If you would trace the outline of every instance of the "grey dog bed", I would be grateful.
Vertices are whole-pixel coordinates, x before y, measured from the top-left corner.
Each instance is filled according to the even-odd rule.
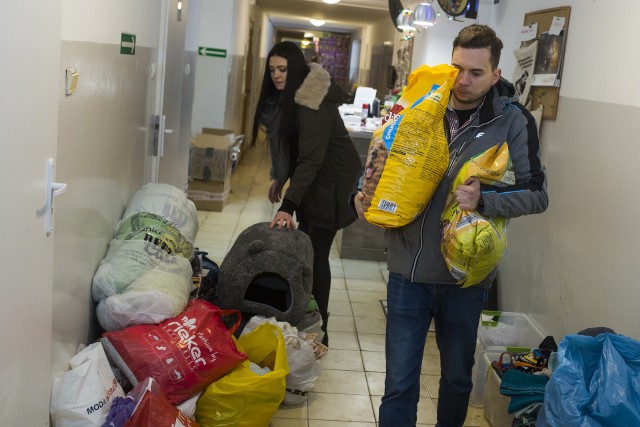
[[[242,312],[274,317],[279,321],[285,321],[295,326],[305,313],[311,293],[313,277],[313,251],[311,241],[305,233],[295,229],[269,229],[269,222],[255,224],[247,228],[239,235],[220,266],[218,289],[218,303],[221,308],[241,310]]]

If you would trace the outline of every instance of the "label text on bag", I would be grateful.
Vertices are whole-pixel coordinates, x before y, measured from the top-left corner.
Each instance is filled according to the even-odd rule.
[[[87,407],[87,414],[90,414],[103,408],[111,398],[115,392],[118,386],[117,380],[114,377],[112,383],[106,393],[105,398],[91,406]]]
[[[190,330],[196,329],[196,318],[189,319],[186,315],[181,319],[182,323],[176,321],[172,321],[165,326],[168,328],[173,328],[172,332],[176,333],[181,340],[176,344],[181,348],[186,348],[188,351],[191,358],[195,364],[201,363],[204,367],[207,363],[203,357],[202,359],[202,352],[198,345],[194,340],[196,339],[196,335],[190,335]]]

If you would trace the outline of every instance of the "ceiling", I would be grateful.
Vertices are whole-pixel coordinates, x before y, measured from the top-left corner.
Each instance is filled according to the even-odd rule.
[[[330,5],[318,0],[255,0],[260,5],[276,28],[305,29],[313,29],[325,31],[336,31],[351,32],[371,23],[385,18],[390,19],[388,0],[342,0],[336,4]],[[307,19],[311,18],[327,20],[325,25],[319,28],[311,25]]]

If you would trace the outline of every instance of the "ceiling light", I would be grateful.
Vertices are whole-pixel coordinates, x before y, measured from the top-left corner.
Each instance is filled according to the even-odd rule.
[[[413,31],[416,29],[413,25],[413,12],[408,9],[403,9],[401,13],[398,16],[396,20],[397,28],[403,31]]]
[[[305,38],[313,38],[315,36],[314,33],[309,32],[305,32],[303,36]]]
[[[322,1],[328,4],[335,4],[339,2],[340,1],[342,0],[324,0]]]
[[[414,27],[416,25],[426,27],[435,25],[436,19],[436,15],[435,11],[429,2],[421,2],[416,8],[414,14],[413,23]]]
[[[307,40],[303,40],[300,42],[303,47],[309,46],[308,45],[312,42],[308,40]]]
[[[309,22],[313,25],[317,27],[323,26],[326,22],[325,20],[315,19],[309,19]]]

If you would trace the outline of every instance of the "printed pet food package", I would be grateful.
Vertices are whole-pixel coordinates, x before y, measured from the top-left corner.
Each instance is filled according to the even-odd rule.
[[[189,398],[236,367],[246,359],[246,355],[238,350],[229,331],[221,319],[224,313],[216,306],[206,301],[196,299],[191,301],[184,312],[157,325],[135,325],[119,331],[105,332],[101,341],[107,354],[126,376],[131,384],[135,385],[149,377],[154,378],[171,403],[177,404]]]
[[[389,228],[401,227],[409,223],[426,208],[433,193],[443,177],[448,165],[449,153],[444,126],[444,117],[448,103],[450,92],[454,85],[458,70],[450,65],[443,64],[433,67],[424,65],[413,71],[409,77],[409,83],[403,95],[392,108],[386,122],[374,132],[370,142],[361,187],[365,198],[363,204],[365,218],[372,224]]]
[[[451,274],[463,288],[478,284],[497,266],[506,248],[506,239],[507,219],[499,217],[488,218],[483,216],[476,211],[467,211],[460,209],[453,193],[458,186],[465,183],[470,177],[478,177],[481,183],[499,186],[504,185],[511,185],[515,183],[515,176],[512,169],[507,143],[495,146],[472,158],[463,166],[452,184],[451,191],[444,211],[441,217],[441,228],[442,232],[441,251]]]

